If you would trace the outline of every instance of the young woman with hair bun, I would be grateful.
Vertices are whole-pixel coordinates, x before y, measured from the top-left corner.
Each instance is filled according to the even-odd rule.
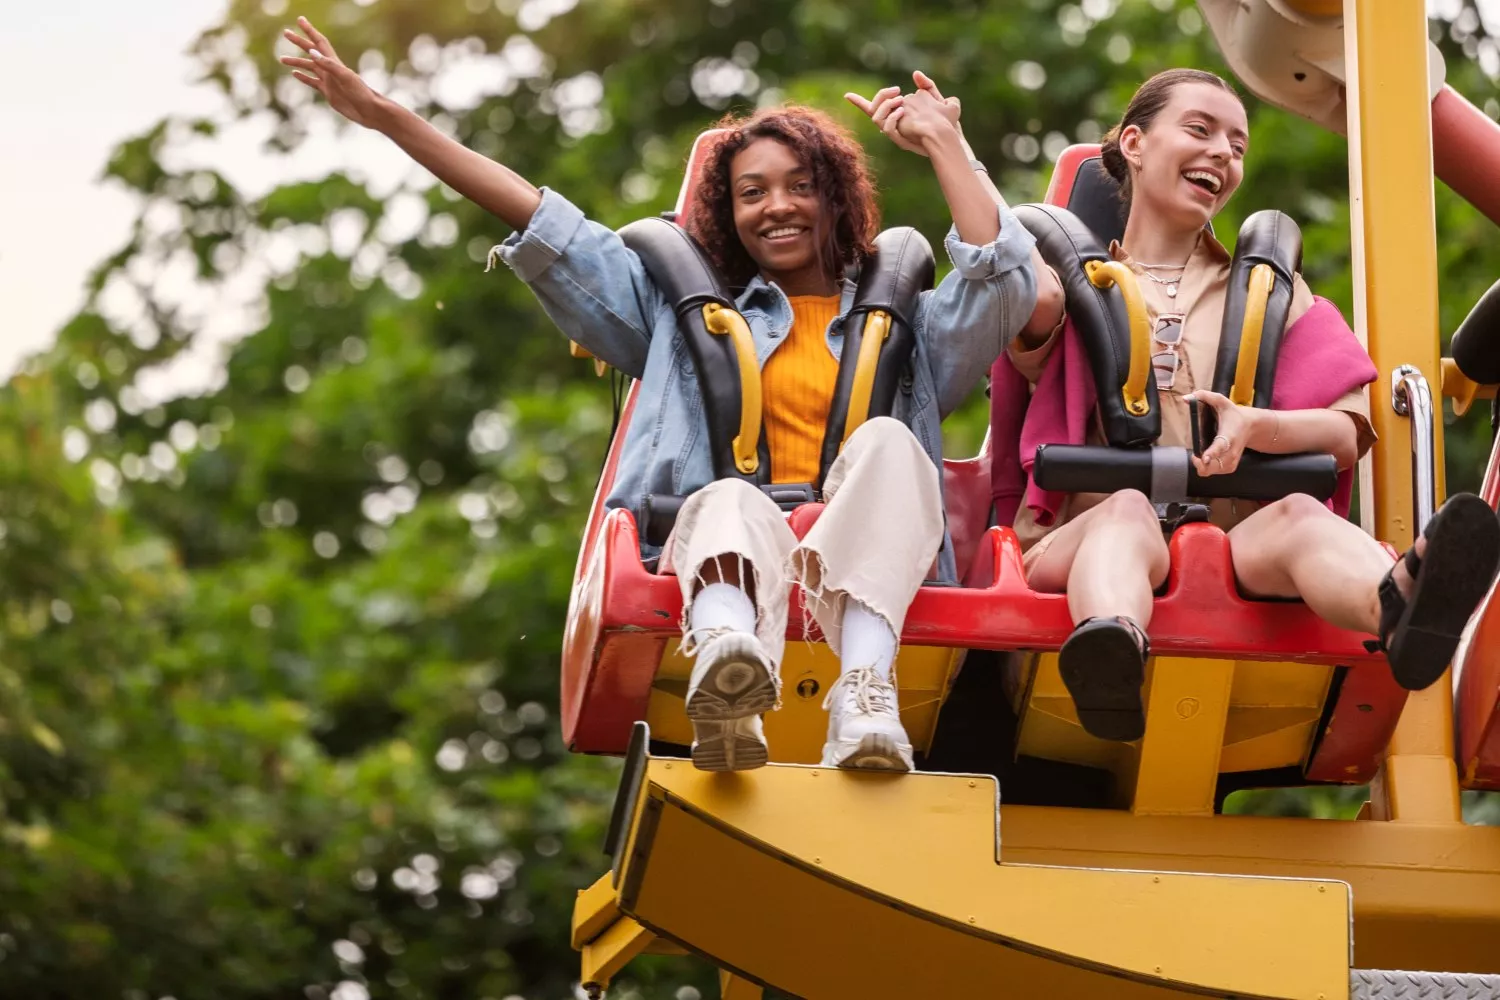
[[[1146,80],[1102,143],[1102,163],[1119,185],[1127,218],[1123,237],[1109,252],[1134,272],[1148,308],[1163,446],[1191,446],[1190,399],[1214,409],[1218,433],[1194,462],[1200,477],[1232,473],[1247,449],[1270,455],[1328,453],[1346,474],[1375,441],[1364,388],[1377,374],[1362,346],[1332,304],[1314,297],[1300,275],[1296,276],[1271,408],[1244,407],[1211,390],[1232,259],[1208,226],[1242,182],[1250,141],[1246,110],[1230,85],[1212,73],[1174,68]],[[1492,583],[1500,557],[1500,521],[1481,499],[1462,493],[1447,501],[1406,556],[1395,563],[1380,544],[1327,506],[1300,493],[1268,504],[1216,499],[1210,519],[1228,532],[1236,580],[1244,593],[1261,598],[1297,598],[1333,625],[1375,635],[1399,683],[1413,690],[1433,684],[1449,663],[1467,620]],[[1075,628],[1060,653],[1060,670],[1086,730],[1103,739],[1130,741],[1144,734],[1142,694],[1153,594],[1169,573],[1169,549],[1154,504],[1140,491],[1065,496],[1055,505],[1030,483],[1014,519],[1029,583],[1037,591],[1066,592]],[[997,394],[1008,378],[1022,377],[1037,387],[1065,332],[1060,310],[1049,333],[1028,330],[996,366]],[[1297,374],[1295,354],[1336,360],[1300,372],[1301,393],[1292,406],[1281,395],[1283,379]],[[1096,429],[1088,443],[1104,443]]]

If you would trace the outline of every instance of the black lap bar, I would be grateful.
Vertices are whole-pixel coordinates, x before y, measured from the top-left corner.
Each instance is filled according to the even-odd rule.
[[[1298,492],[1325,501],[1333,496],[1337,480],[1336,460],[1330,455],[1314,453],[1271,456],[1245,451],[1236,470],[1230,473],[1201,478],[1191,464],[1188,448],[1164,448],[1124,449],[1101,446],[1045,445],[1038,448],[1032,473],[1039,489],[1067,493],[1110,493],[1131,489],[1140,491],[1158,503],[1178,502],[1191,498],[1207,499],[1228,498],[1269,502]]]
[[[642,521],[638,528],[645,542],[657,546],[664,545],[674,526],[681,509],[686,500],[687,496],[660,494],[649,494],[645,497]],[[788,512],[796,507],[819,500],[819,493],[811,483],[762,485],[758,487],[783,510]]]

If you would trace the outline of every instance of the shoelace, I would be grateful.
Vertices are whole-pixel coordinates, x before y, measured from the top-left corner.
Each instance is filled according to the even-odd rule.
[[[843,690],[851,689],[857,712],[867,715],[881,714],[899,716],[896,704],[894,685],[883,680],[873,668],[865,667],[848,671],[830,688],[822,707],[829,711]]]
[[[735,630],[725,626],[715,626],[708,628],[685,630],[683,641],[680,646],[680,652],[685,657],[691,658],[695,656],[702,646]]]
[[[688,658],[694,658],[704,646],[722,637],[738,630],[725,626],[716,626],[702,629],[687,629],[684,634],[684,638],[679,648],[681,655]],[[772,663],[770,672],[776,699],[772,710],[779,710],[782,706],[781,700],[782,682],[778,672]]]

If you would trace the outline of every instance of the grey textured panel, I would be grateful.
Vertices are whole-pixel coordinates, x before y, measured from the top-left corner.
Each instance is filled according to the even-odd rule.
[[[1351,975],[1351,1000],[1500,1000],[1500,975],[1453,974],[1379,970],[1352,970]]]

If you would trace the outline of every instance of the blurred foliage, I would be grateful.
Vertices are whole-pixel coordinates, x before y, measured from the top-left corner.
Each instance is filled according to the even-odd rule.
[[[464,2],[236,0],[191,53],[202,79],[224,93],[227,111],[215,120],[169,120],[118,147],[105,176],[135,193],[141,210],[130,240],[96,269],[86,307],[0,396],[0,830],[0,994],[19,997],[562,998],[573,994],[577,960],[567,947],[572,896],[602,869],[600,844],[617,765],[565,755],[557,723],[557,657],[577,538],[610,429],[610,390],[573,359],[521,284],[480,264],[504,227],[414,172],[397,192],[375,192],[357,172],[286,185],[255,199],[180,154],[247,122],[265,125],[272,148],[294,150],[328,118],[275,64],[278,31],[301,12],[327,31],[345,58],[468,144],[559,190],[611,226],[671,206],[690,139],[723,110],[784,99],[812,102],[846,118],[870,144],[887,218],[940,238],[948,220],[928,166],[884,142],[840,97],[928,72],[963,100],[966,134],[1015,202],[1041,196],[1050,158],[1069,141],[1095,139],[1145,75],[1175,64],[1224,69],[1195,8],[1181,0],[1029,0],[986,6],[965,0],[921,10],[885,0],[468,0]],[[1262,206],[1288,210],[1304,224],[1310,282],[1350,309],[1345,142],[1252,101],[1252,167],[1220,231]],[[1444,329],[1451,329],[1500,268],[1491,225],[1443,189],[1438,202]],[[185,356],[245,283],[253,287],[247,335],[227,349],[221,377],[201,392],[164,400],[148,388]],[[1450,81],[1495,113],[1495,86],[1476,61],[1497,58],[1473,11],[1454,2],[1432,26],[1450,59]],[[677,959],[637,962],[617,990],[658,997],[712,995],[710,969]],[[1232,807],[1281,814],[1350,816],[1365,795],[1358,789],[1243,793]],[[1450,434],[1450,484],[1474,486],[1488,436],[1474,419]],[[979,398],[950,423],[950,450],[972,453],[984,430]],[[1469,797],[1472,816],[1498,819],[1493,804]],[[171,289],[196,287],[198,309]]]

